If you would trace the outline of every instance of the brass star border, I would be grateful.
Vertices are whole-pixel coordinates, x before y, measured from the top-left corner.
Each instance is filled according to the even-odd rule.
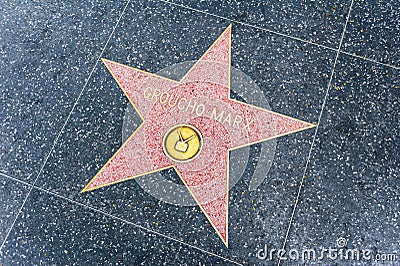
[[[143,122],[122,145],[84,188],[82,192],[90,191],[152,173],[171,168],[174,169],[224,244],[228,247],[229,166],[229,151],[315,127],[315,125],[268,110],[247,104],[230,98],[231,38],[232,27],[230,24],[212,45],[184,76],[180,81],[170,79],[108,60],[101,59],[138,114]],[[170,151],[179,158],[184,158],[187,148],[198,149],[198,154],[190,160],[176,160],[165,152]],[[196,132],[196,138],[189,136],[182,137],[180,129],[187,129],[187,132]]]

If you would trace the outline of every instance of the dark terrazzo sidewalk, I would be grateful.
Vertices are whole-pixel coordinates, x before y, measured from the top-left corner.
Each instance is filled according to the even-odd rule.
[[[316,264],[343,265],[398,265],[400,248],[399,144],[400,48],[400,6],[398,1],[362,1],[340,0],[318,1],[202,1],[177,0],[168,1],[19,1],[0,2],[0,197],[0,265],[277,265],[278,256],[259,258],[262,247],[280,249],[285,243],[287,251],[336,247],[339,239],[347,241],[343,249],[371,250],[373,255],[392,255],[389,261],[335,259],[281,260],[282,265]],[[90,192],[79,193],[122,144],[124,115],[129,102],[101,61],[101,57],[154,73],[164,73],[178,63],[197,60],[229,24],[232,24],[232,67],[243,72],[258,88],[273,111],[316,124],[315,128],[278,138],[270,169],[261,185],[253,191],[248,190],[254,171],[259,166],[260,144],[249,148],[249,158],[243,158],[244,174],[229,192],[229,248],[225,247],[198,206],[180,206],[169,204],[150,195],[134,179]],[[181,182],[173,171],[165,170],[161,175],[177,184]]]

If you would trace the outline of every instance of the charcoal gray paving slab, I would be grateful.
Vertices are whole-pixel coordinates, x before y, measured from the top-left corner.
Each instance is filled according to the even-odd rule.
[[[399,137],[399,101],[400,71],[347,56],[341,56],[338,63],[333,85],[317,138],[314,152],[296,214],[290,235],[287,250],[306,248],[339,248],[336,241],[341,238],[346,240],[343,249],[371,250],[371,260],[362,259],[357,263],[373,264],[373,256],[385,254],[397,254],[397,261],[377,261],[375,265],[398,265],[400,249],[400,232],[399,223],[400,211],[399,176],[400,172]],[[337,259],[324,261],[318,263],[343,265],[356,264],[356,260]],[[317,263],[317,260],[309,262]]]
[[[360,56],[372,59],[382,63],[389,64],[400,68],[400,2],[396,0],[372,1],[361,0],[355,1],[352,9],[343,44],[343,50],[352,54],[354,53]]]
[[[123,8],[123,1],[99,1],[93,0],[80,2],[60,1],[1,1],[0,6],[0,110],[0,121],[0,170],[14,177],[33,182],[61,127],[85,82],[110,34],[113,26],[116,22]]]
[[[277,244],[282,244],[291,209],[313,135],[313,130],[301,132],[278,139],[275,159],[265,181],[257,190],[250,192],[248,188],[257,161],[258,145],[252,147],[251,156],[246,163],[246,173],[230,193],[229,226],[229,249],[225,247],[198,206],[185,207],[168,204],[152,197],[137,184],[134,179],[89,192],[79,193],[122,144],[122,126],[127,100],[105,66],[101,66],[96,71],[52,155],[37,183],[40,187],[113,214],[137,224],[240,262],[252,264],[260,262],[256,259],[257,246],[262,239],[269,238]],[[245,26],[233,25],[232,65],[250,77],[260,88],[274,111],[313,123],[317,122],[335,53],[331,51]],[[144,2],[137,1],[129,7],[106,51],[104,57],[110,60],[155,73],[174,64],[198,59],[230,23],[210,16],[200,16],[196,12],[162,3]],[[173,170],[166,170],[161,174],[177,183],[181,182]]]
[[[230,191],[229,206],[229,248],[225,247],[198,206],[171,205],[148,194],[134,179],[85,193],[79,192],[118,149],[123,142],[123,118],[129,102],[103,64],[99,62],[73,113],[7,239],[0,255],[0,265],[77,265],[88,264],[137,265],[230,265],[227,261],[206,252],[217,254],[245,265],[277,265],[278,257],[259,259],[259,250],[265,247],[278,249],[282,246],[313,137],[314,129],[279,138],[271,167],[263,183],[254,191],[249,191],[249,185],[259,161],[260,145],[253,145],[244,161],[246,168],[240,180]],[[176,0],[171,4],[161,1],[138,1],[131,2],[103,54],[104,58],[154,73],[161,73],[179,63],[197,60],[228,25],[232,22],[232,67],[241,71],[258,86],[273,111],[313,123],[317,123],[337,51],[301,41],[297,38],[337,48],[351,1],[262,1],[198,1]],[[345,240],[345,249],[371,249],[374,254],[399,254],[399,157],[397,153],[399,140],[399,70],[341,54],[337,63],[331,89],[324,111],[298,206],[288,240],[287,249],[337,247],[337,239]],[[1,93],[0,170],[14,177],[0,177],[1,230],[0,241],[4,239],[30,188],[14,179],[33,180],[95,63],[126,1],[93,1],[81,3],[1,1],[0,61]],[[398,66],[398,3],[394,1],[355,1],[342,48],[349,53]],[[178,185],[181,181],[173,170],[164,170],[160,175]],[[328,262],[334,265],[362,264],[369,265],[370,261],[355,262],[335,259]],[[286,260],[283,265],[316,264],[321,262]],[[265,31],[243,24],[248,24],[278,32]],[[209,12],[232,20],[204,14]],[[232,91],[231,97],[243,100]],[[396,266],[397,261],[384,264]]]
[[[14,229],[5,244],[4,250],[0,256],[0,264],[5,265],[132,265],[198,265],[200,261],[205,265],[236,265],[233,263],[167,239],[159,237],[153,234],[149,234],[131,225],[112,218],[41,191],[34,189],[26,204],[21,215],[17,221]]]
[[[336,0],[322,1],[309,0],[303,1],[287,1],[283,0],[275,1],[238,0],[220,1],[206,0],[202,1],[184,0],[170,0],[169,2],[199,10],[203,12],[209,13],[231,19],[231,20],[262,28],[282,34],[288,35],[302,40],[309,41],[336,49],[338,48],[351,1]]]
[[[29,188],[27,185],[13,180],[1,174],[0,175],[0,243],[2,243],[6,237],[7,234],[21,206],[27,192],[28,192]]]

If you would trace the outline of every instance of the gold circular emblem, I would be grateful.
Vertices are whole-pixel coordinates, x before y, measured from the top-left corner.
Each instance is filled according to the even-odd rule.
[[[170,128],[164,136],[163,143],[163,149],[165,154],[171,159],[178,162],[188,162],[192,160],[200,153],[202,146],[202,137],[200,132],[197,128],[191,125],[185,124],[183,125],[177,125]]]

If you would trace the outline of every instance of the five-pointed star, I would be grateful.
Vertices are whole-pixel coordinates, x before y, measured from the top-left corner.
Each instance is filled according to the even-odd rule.
[[[315,125],[277,113],[240,102],[230,98],[231,33],[231,26],[229,26],[180,81],[173,80],[133,68],[105,59],[103,61],[118,84],[141,117],[143,121],[139,127],[118,150],[82,191],[88,191],[173,167],[197,203],[226,246],[228,246],[228,231],[229,151],[235,149],[310,128]],[[173,128],[177,132],[175,153],[183,152],[192,145],[191,140],[185,141],[179,131],[183,124],[193,128],[192,132],[198,131],[202,142],[197,141],[198,154],[190,160],[175,160],[166,153],[165,138]]]

